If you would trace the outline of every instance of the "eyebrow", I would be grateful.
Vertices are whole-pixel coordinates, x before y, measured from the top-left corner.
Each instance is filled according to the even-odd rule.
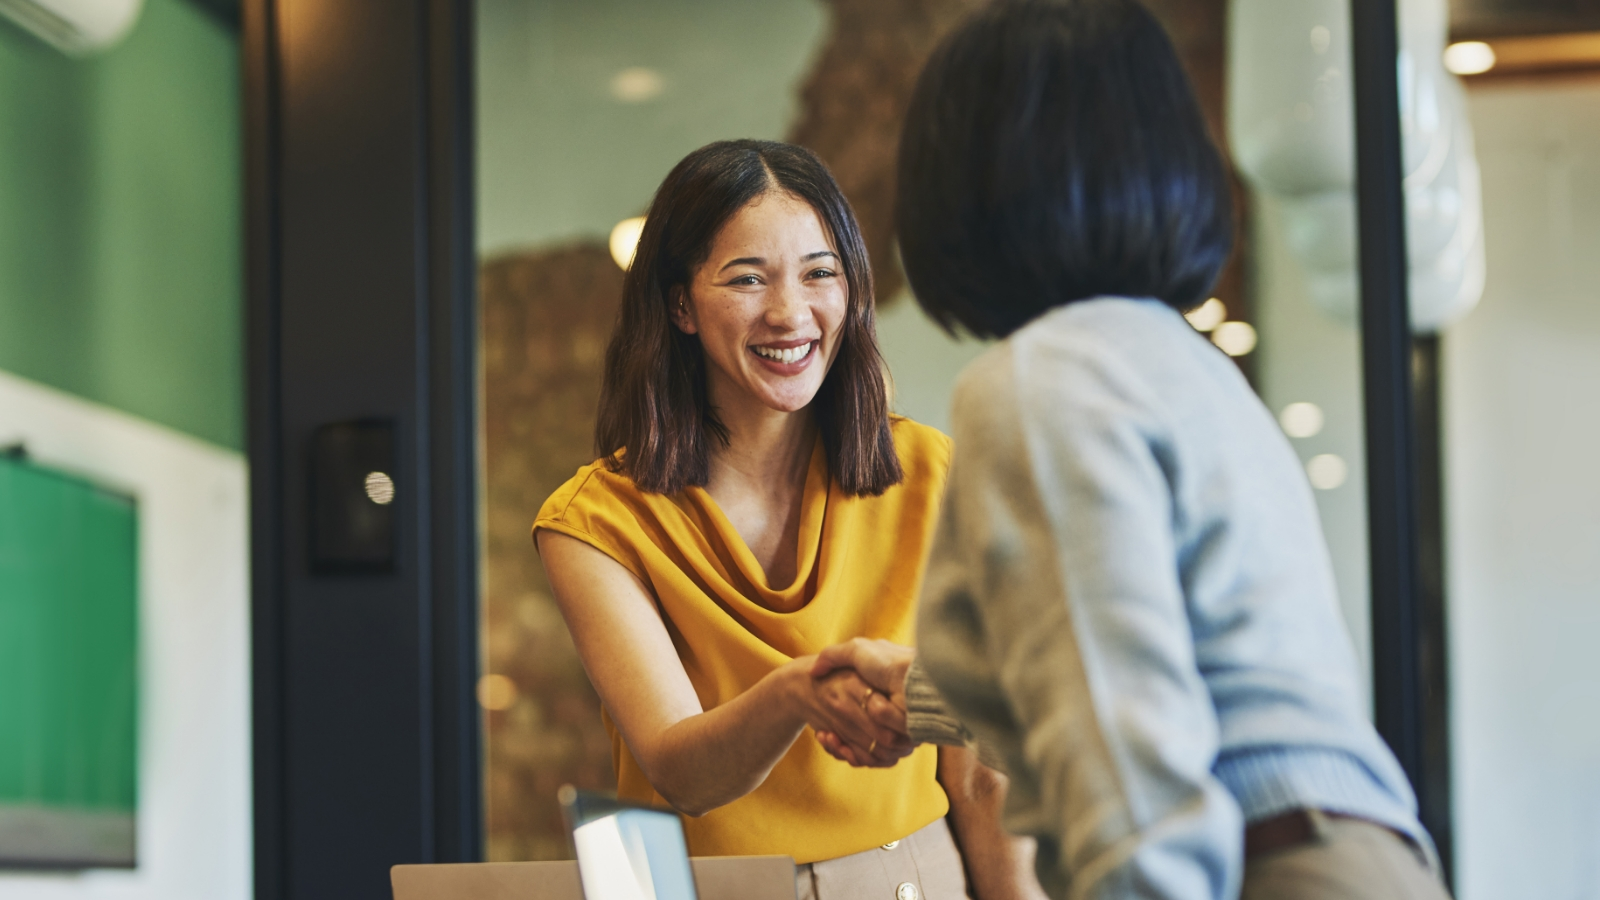
[[[766,259],[758,257],[744,257],[731,260],[718,270],[718,274],[728,268],[739,265],[765,265]],[[821,250],[802,256],[802,262],[807,262],[825,257],[832,257],[839,260],[838,254],[830,250]]]

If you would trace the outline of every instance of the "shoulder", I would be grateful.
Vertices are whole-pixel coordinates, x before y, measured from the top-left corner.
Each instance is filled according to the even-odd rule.
[[[958,375],[953,386],[951,405],[951,424],[955,439],[960,443],[964,456],[967,444],[977,437],[992,433],[995,427],[1008,428],[1015,422],[1016,380],[1013,341],[1008,339],[996,344],[966,365]]]
[[[538,513],[537,522],[562,522],[572,518],[579,518],[601,506],[608,506],[624,500],[629,493],[637,494],[638,490],[626,475],[610,471],[604,458],[582,467],[546,499]]]
[[[611,471],[604,458],[581,468],[544,502],[533,525],[535,536],[542,529],[572,537],[599,549],[643,579],[645,570],[638,553],[641,531],[640,519],[649,517],[647,498],[626,474]]]
[[[1195,364],[1220,354],[1172,308],[1157,300],[1110,297],[1073,302],[1039,317],[976,362],[957,385],[968,412],[982,417],[982,408],[1014,404],[1016,413],[1030,418],[1044,414],[1054,419],[1112,413],[1124,416],[1165,418],[1169,380],[1183,381],[1200,374]]]
[[[647,495],[625,472],[612,472],[607,459],[603,458],[581,468],[545,500],[534,523],[534,531],[545,528],[580,537],[608,538],[614,542],[630,542],[642,519],[651,519],[656,513],[653,508],[661,498],[657,495]]]
[[[993,457],[1011,460],[1030,446],[1036,449],[1113,433],[1150,443],[1170,431],[1168,377],[1194,377],[1188,357],[1217,354],[1172,308],[1152,299],[1100,298],[1072,303],[1043,314],[971,362],[957,378],[952,401],[952,425],[961,457]]]
[[[890,415],[891,434],[907,483],[922,478],[934,478],[942,481],[948,469],[952,450],[952,439],[939,430],[899,415]]]

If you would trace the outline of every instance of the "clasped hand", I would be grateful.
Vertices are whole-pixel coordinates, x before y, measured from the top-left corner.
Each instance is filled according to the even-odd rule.
[[[906,675],[915,652],[911,649],[888,641],[859,638],[825,649],[816,657],[811,673],[836,725],[815,728],[817,740],[830,755],[855,767],[891,767],[917,747],[908,732],[905,687]]]

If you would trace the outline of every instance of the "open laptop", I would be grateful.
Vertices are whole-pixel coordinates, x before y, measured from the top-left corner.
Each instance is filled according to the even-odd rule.
[[[681,820],[671,811],[633,805],[602,795],[562,788],[560,798],[578,861],[394,866],[390,874],[395,900],[795,900],[795,866],[787,856],[688,858]]]

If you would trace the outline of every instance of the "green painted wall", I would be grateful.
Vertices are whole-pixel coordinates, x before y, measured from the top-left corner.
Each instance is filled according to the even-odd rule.
[[[6,23],[0,23],[0,368],[237,450],[243,446],[241,196],[238,50],[236,38],[184,0],[149,0],[129,39],[104,55],[72,60]]]

